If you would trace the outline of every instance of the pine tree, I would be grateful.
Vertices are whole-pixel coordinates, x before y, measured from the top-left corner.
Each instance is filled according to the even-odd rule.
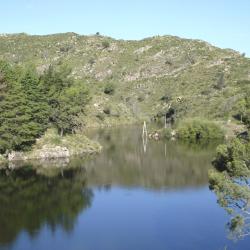
[[[20,75],[20,71],[16,72],[13,68],[2,64],[0,70],[2,76],[2,84],[6,88],[1,92],[0,105],[0,152],[3,153],[9,150],[24,150],[29,148],[35,141],[37,137],[41,136],[47,127],[48,123],[49,107],[43,98],[38,84],[39,82],[35,74],[31,72],[25,72],[19,80],[16,75]]]
[[[51,111],[49,105],[48,105],[46,96],[43,95],[41,86],[38,78],[35,72],[30,70],[28,70],[23,76],[20,81],[21,85],[22,85],[26,100],[27,100],[27,106],[29,107],[30,111],[31,118],[34,123],[36,123],[37,129],[38,134],[41,135],[47,127],[49,122],[49,116]]]
[[[31,145],[34,140],[33,133],[33,129],[34,125],[31,121],[30,111],[27,107],[27,101],[21,87],[18,83],[14,82],[15,83],[8,83],[8,88],[3,98],[0,103],[0,111],[1,115],[0,120],[0,150],[2,153],[8,150],[14,149],[18,150],[26,146]]]

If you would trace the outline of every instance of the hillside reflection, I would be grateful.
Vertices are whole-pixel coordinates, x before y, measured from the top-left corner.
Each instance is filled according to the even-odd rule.
[[[146,153],[145,153],[143,141],[141,137],[141,129],[135,128],[128,131],[121,129],[113,129],[112,133],[106,130],[103,130],[91,137],[101,142],[104,147],[104,152],[92,161],[86,162],[85,166],[88,174],[88,184],[97,185],[137,186],[156,189],[191,187],[206,185],[208,181],[207,171],[211,166],[211,162],[216,146],[216,142],[202,145],[182,144],[176,142],[148,141]]]

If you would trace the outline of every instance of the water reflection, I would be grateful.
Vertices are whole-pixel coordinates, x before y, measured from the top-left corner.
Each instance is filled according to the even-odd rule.
[[[39,174],[30,166],[26,166],[12,171],[6,170],[0,170],[0,245],[4,245],[13,241],[21,231],[27,231],[32,238],[35,237],[40,228],[45,225],[53,232],[56,228],[61,228],[67,232],[69,232],[73,229],[76,218],[80,211],[84,210],[91,205],[93,195],[91,190],[86,187],[86,174],[80,170],[64,170],[63,175],[59,175],[49,178]]]
[[[149,215],[153,210],[156,217],[160,208],[164,208],[164,213],[159,215],[162,221],[168,214],[167,209],[172,209],[171,205],[166,207],[165,196],[156,198],[156,192],[164,190],[177,190],[177,196],[172,197],[172,204],[183,202],[186,211],[193,213],[193,202],[197,203],[203,195],[190,196],[191,203],[185,203],[189,194],[181,190],[207,186],[208,179],[207,171],[211,166],[210,162],[216,145],[196,145],[180,144],[175,142],[147,141],[146,153],[141,135],[141,128],[133,128],[128,130],[120,129],[104,130],[89,132],[90,137],[99,141],[104,147],[103,152],[96,157],[89,159],[80,158],[68,160],[63,159],[49,162],[41,161],[31,162],[24,167],[22,163],[16,163],[6,170],[0,170],[0,246],[8,246],[15,243],[15,239],[24,231],[34,238],[39,238],[38,234],[42,231],[45,225],[52,233],[60,227],[68,236],[77,226],[79,219],[89,207],[92,212],[93,206],[99,206],[97,210],[93,210],[94,215],[90,216],[91,223],[75,230],[74,234],[82,234],[82,229],[89,237],[90,246],[97,245],[86,249],[101,249],[96,240],[96,232],[102,235],[105,242],[111,236],[112,245],[117,231],[105,228],[110,224],[116,226],[121,234],[117,239],[116,244],[123,247],[113,249],[134,249],[126,248],[124,242],[129,242],[131,246],[136,242],[131,235],[144,234],[143,228],[134,231],[130,235],[126,229],[128,219],[136,220],[141,218],[140,223],[128,225],[134,228],[142,223],[150,230],[145,232],[151,237],[155,225],[152,221],[148,221]],[[133,202],[123,203],[129,198],[121,195],[126,188],[134,191],[136,198]],[[170,216],[172,225],[183,224],[182,220],[188,217],[181,218]],[[157,241],[158,249],[165,249],[163,236],[162,241]],[[93,200],[102,197],[102,193],[111,194],[111,200],[106,196],[97,202]],[[143,246],[135,249],[144,249],[147,244],[147,238],[139,242]],[[129,237],[123,241],[118,238],[127,233]],[[174,210],[169,210],[170,214],[175,213],[174,209],[181,209],[173,205]],[[169,222],[161,224],[165,231]],[[133,213],[127,214],[126,205]],[[65,234],[59,239],[64,242]],[[62,243],[59,249],[65,249]],[[120,216],[113,216],[120,211]],[[178,234],[178,230],[169,232],[174,233]],[[24,249],[20,242],[19,249]],[[43,249],[41,244],[37,243],[39,247]],[[101,223],[106,219],[108,223]],[[99,228],[104,228],[100,233]],[[137,191],[136,187],[143,191]],[[206,206],[204,206],[204,212],[206,212]],[[96,227],[92,228],[94,222]],[[89,241],[87,236],[85,242]],[[120,209],[115,209],[118,205]]]
[[[206,145],[190,145],[185,143],[181,144],[176,142],[148,141],[146,155],[144,152],[145,141],[142,140],[140,128],[135,128],[128,133],[120,129],[113,130],[112,134],[106,130],[101,131],[97,134],[89,135],[93,138],[100,141],[104,147],[104,152],[93,160],[85,164],[88,174],[88,183],[92,185],[108,185],[136,186],[158,189],[193,187],[206,185],[208,180],[207,172],[211,165],[211,161],[216,145],[212,144]]]
[[[142,136],[143,148],[145,154],[147,150],[148,137],[148,134],[147,129],[146,122],[144,121],[142,133]]]

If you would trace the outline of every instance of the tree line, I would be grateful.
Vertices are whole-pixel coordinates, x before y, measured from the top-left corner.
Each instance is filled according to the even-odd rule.
[[[41,137],[48,127],[52,126],[56,127],[61,135],[68,133],[73,133],[81,124],[78,118],[80,114],[84,112],[84,108],[90,98],[88,89],[84,83],[75,81],[71,76],[71,69],[64,65],[55,67],[51,65],[43,74],[39,75],[34,67],[30,66],[25,68],[11,65],[4,61],[0,61],[0,149],[0,153],[6,153],[12,150],[28,150],[37,138]]]

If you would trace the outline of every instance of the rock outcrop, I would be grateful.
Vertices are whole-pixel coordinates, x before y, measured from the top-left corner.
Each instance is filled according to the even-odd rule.
[[[46,145],[45,145],[40,149],[38,149],[33,151],[29,153],[12,151],[12,152],[8,154],[8,160],[11,161],[29,160],[38,159],[48,159],[63,158],[67,158],[71,156],[68,148],[66,147],[57,146],[53,147]]]

